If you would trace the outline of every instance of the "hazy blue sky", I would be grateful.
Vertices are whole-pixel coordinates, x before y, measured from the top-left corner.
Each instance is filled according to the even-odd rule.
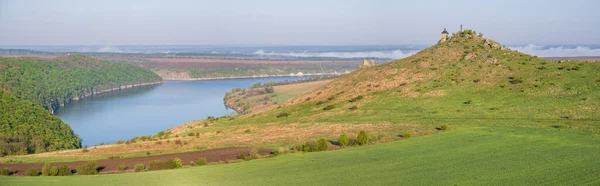
[[[0,0],[0,45],[92,45],[155,44],[195,45],[212,44],[255,45],[363,45],[402,44],[432,44],[436,42],[445,24],[449,31],[457,31],[460,25],[480,31],[486,36],[505,44],[600,44],[600,0],[502,0],[498,1],[460,0],[441,1],[423,0],[362,0],[307,0],[295,1],[273,0],[238,0],[189,1],[173,0],[150,1],[116,0],[80,1],[72,0]]]

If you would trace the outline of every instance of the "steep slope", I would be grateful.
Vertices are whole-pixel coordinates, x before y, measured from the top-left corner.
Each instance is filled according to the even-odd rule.
[[[73,100],[108,90],[117,90],[128,85],[142,84],[161,81],[160,77],[150,71],[132,65],[112,63],[85,56],[76,55],[49,59],[27,58],[0,58],[0,89],[2,96],[0,119],[1,123],[0,138],[0,155],[22,154],[77,148],[81,146],[80,140],[73,132],[69,126],[51,114],[57,108]]]
[[[19,99],[14,96],[7,94],[0,90],[0,157],[9,155],[51,151],[62,149],[71,149],[81,147],[81,140],[74,134],[69,125],[62,122],[58,117],[53,115],[49,112],[31,101]]]

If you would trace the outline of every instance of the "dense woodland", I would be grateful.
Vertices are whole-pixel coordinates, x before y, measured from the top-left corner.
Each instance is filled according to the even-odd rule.
[[[26,58],[0,58],[0,130],[0,156],[50,151],[61,149],[69,149],[81,147],[80,139],[73,132],[70,127],[57,117],[50,113],[60,106],[68,103],[75,98],[82,97],[91,93],[133,84],[161,81],[160,77],[148,70],[128,64],[113,63],[84,56],[77,55],[50,59]]]
[[[35,103],[27,100],[23,100],[0,91],[0,156],[51,151],[62,149],[71,149],[81,147],[81,141],[78,136],[74,134],[69,125],[65,124],[56,116],[55,116]]]

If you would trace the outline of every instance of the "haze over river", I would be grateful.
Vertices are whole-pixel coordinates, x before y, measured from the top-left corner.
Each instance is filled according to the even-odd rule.
[[[281,81],[302,79],[307,77],[272,77],[268,78],[236,79],[196,81],[166,81],[162,84],[150,86],[139,87],[119,91],[104,93],[68,104],[57,111],[56,115],[71,126],[75,133],[83,139],[83,145],[93,146],[102,143],[110,143],[120,140],[128,140],[135,136],[152,135],[187,122],[213,116],[217,117],[229,114],[235,114],[235,111],[226,108],[223,103],[224,93],[234,88],[245,88],[257,82],[265,83],[269,81]]]

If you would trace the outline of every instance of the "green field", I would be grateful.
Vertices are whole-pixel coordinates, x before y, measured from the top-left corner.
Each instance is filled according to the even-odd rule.
[[[600,139],[597,134],[587,132],[549,128],[540,129],[516,127],[464,127],[432,135],[412,138],[405,140],[369,146],[314,153],[298,153],[240,163],[215,165],[174,170],[112,175],[56,177],[0,177],[0,184],[5,185],[181,185],[596,185],[600,184],[600,162],[597,158],[600,153]]]

